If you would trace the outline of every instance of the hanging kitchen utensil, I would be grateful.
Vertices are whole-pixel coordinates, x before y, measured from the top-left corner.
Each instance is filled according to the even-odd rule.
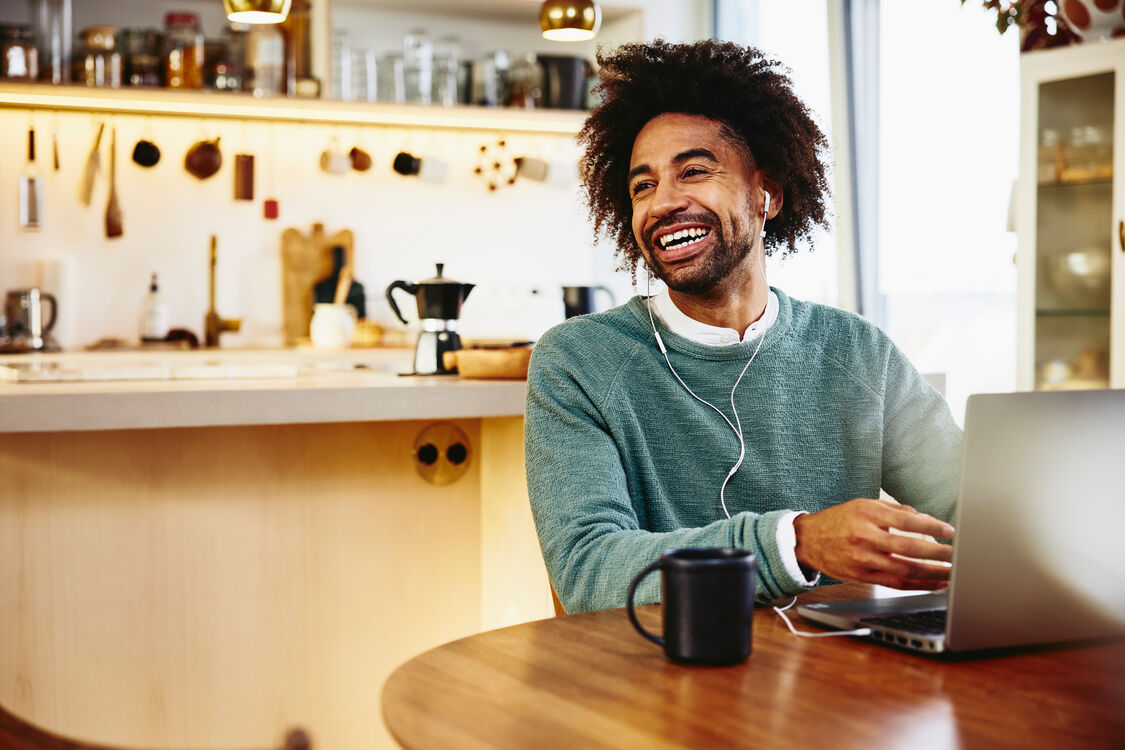
[[[95,179],[100,167],[100,142],[104,129],[104,123],[99,123],[97,133],[87,159],[79,189],[79,199],[81,203],[87,206],[91,205],[92,195]]]
[[[133,161],[140,166],[148,168],[152,167],[157,164],[160,158],[160,150],[153,142],[141,139],[135,144],[132,155]]]
[[[252,201],[254,197],[254,156],[250,154],[236,154],[234,165],[234,200]]]
[[[60,168],[59,152],[58,145],[58,131],[57,112],[52,119],[52,158],[53,170],[57,172]]]
[[[420,158],[406,151],[396,154],[392,164],[392,169],[397,173],[404,176],[416,176],[423,181],[433,183],[443,182],[449,169],[445,163],[432,158]]]
[[[269,125],[268,138],[269,143],[267,161],[267,183],[269,196],[276,195],[275,187],[274,174],[275,148],[273,124]],[[263,202],[263,215],[266,220],[276,220],[279,215],[279,204],[277,199],[273,197],[268,197]]]
[[[341,174],[351,169],[352,163],[348,153],[343,151],[337,136],[334,133],[330,138],[326,147],[321,153],[319,159],[319,165],[322,171],[332,174]]]
[[[105,217],[106,238],[113,238],[119,237],[123,235],[122,213],[118,201],[116,190],[116,170],[115,166],[116,158],[116,130],[114,126],[111,130],[108,164],[109,188],[109,195]]]
[[[517,167],[517,161],[511,156],[505,140],[499,140],[494,144],[484,144],[479,147],[477,161],[473,171],[486,185],[489,191],[495,191],[501,187],[513,185],[516,181]]]
[[[152,140],[150,129],[150,123],[146,120],[145,127],[140,139],[135,145],[132,154],[133,161],[140,166],[149,168],[157,164],[161,155],[160,150]]]
[[[44,182],[35,160],[35,129],[29,126],[28,135],[28,160],[19,180],[19,218],[20,228],[34,230],[41,228],[44,197]]]
[[[210,140],[202,140],[195,143],[188,151],[185,157],[185,169],[198,179],[204,180],[212,176],[219,171],[222,163],[222,156],[219,147],[220,136]]]
[[[352,168],[357,171],[365,172],[369,170],[373,163],[372,158],[368,152],[355,145],[349,152]]]

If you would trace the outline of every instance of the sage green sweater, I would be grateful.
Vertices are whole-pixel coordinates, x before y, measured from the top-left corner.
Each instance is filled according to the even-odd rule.
[[[746,459],[725,490],[729,520],[720,506],[719,487],[739,456],[739,438],[717,412],[695,400],[674,377],[657,346],[646,307],[640,296],[607,312],[573,318],[547,332],[536,345],[530,364],[525,427],[526,471],[534,520],[550,578],[568,613],[624,606],[628,583],[641,568],[670,548],[728,546],[751,549],[757,559],[757,598],[762,603],[805,590],[785,570],[778,553],[776,531],[779,519],[791,510],[817,511],[856,497],[878,497],[881,488],[901,502],[947,521],[951,519],[959,470],[961,433],[944,402],[882,331],[858,316],[831,307],[794,300],[777,289],[779,315],[734,394],[746,444]],[[758,341],[710,348],[674,334],[656,320],[674,368],[696,394],[722,410],[735,425],[730,392]],[[653,574],[638,588],[637,603],[659,601],[660,574]]]

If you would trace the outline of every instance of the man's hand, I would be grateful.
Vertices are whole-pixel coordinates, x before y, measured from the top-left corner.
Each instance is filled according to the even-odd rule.
[[[953,538],[953,526],[909,507],[874,499],[858,498],[816,513],[799,515],[794,521],[797,560],[802,565],[843,581],[878,584],[899,589],[936,589],[947,585],[950,567],[942,564],[952,561],[952,546],[931,541],[892,533],[890,528],[942,538]]]

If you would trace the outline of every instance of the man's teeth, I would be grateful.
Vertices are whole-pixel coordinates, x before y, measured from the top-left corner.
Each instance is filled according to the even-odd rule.
[[[661,236],[659,242],[663,248],[668,248],[674,246],[682,246],[698,240],[710,233],[710,229],[700,228],[688,228],[690,229],[680,230],[674,233]]]

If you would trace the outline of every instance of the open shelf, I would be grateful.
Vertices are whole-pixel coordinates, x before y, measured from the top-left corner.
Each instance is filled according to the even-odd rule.
[[[0,85],[0,107],[68,111],[84,111],[123,114],[355,125],[367,125],[464,130],[483,130],[505,133],[517,132],[572,135],[580,131],[586,112],[571,110],[527,110],[491,107],[465,106],[452,107],[346,102],[315,99],[257,98],[249,94],[161,89],[104,89],[75,86],[5,83]]]

